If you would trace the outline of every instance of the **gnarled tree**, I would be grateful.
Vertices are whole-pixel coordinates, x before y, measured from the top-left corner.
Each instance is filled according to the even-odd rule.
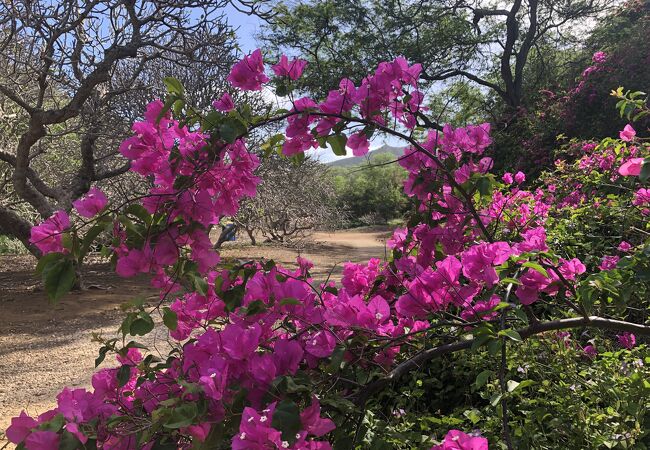
[[[228,0],[205,0],[155,1],[67,0],[58,2],[14,0],[0,4],[0,131],[0,169],[4,179],[0,187],[0,234],[16,237],[33,251],[28,242],[30,226],[37,217],[46,218],[58,209],[70,210],[72,201],[86,193],[92,183],[102,182],[126,173],[130,165],[116,153],[119,143],[126,135],[134,119],[132,111],[140,110],[145,98],[151,98],[163,75],[175,75],[191,86],[191,73],[203,75],[203,80],[196,82],[194,101],[201,105],[210,96],[208,92],[224,81],[226,70],[233,62],[235,47],[234,36],[223,15],[223,8],[229,4]],[[237,2],[236,8],[262,14],[256,1]]]
[[[282,242],[304,236],[308,232],[316,228],[326,229],[336,226],[338,222],[343,220],[341,212],[337,209],[333,182],[326,166],[308,157],[299,163],[285,158],[272,157],[263,160],[256,174],[261,178],[257,196],[242,203],[241,207],[234,221],[239,228],[247,232],[253,244],[257,243],[255,236],[257,232],[268,240]]]
[[[422,64],[421,80],[430,84],[447,80],[468,82],[499,98],[508,109],[513,110],[525,104],[527,88],[534,90],[535,78],[527,78],[525,69],[531,55],[543,59],[550,48],[564,48],[577,42],[576,36],[584,35],[595,18],[619,4],[614,0],[516,0],[512,2],[498,2],[455,0],[429,1],[425,0],[387,1],[357,0],[315,0],[290,6],[281,2],[277,5],[278,17],[269,24],[261,38],[271,49],[296,51],[311,63],[302,82],[311,91],[323,95],[336,86],[336,81],[344,75],[358,82],[365,74],[364,69],[381,61],[403,55],[410,61]],[[424,125],[438,128],[438,124],[421,116]],[[540,70],[545,70],[544,64],[539,64]]]

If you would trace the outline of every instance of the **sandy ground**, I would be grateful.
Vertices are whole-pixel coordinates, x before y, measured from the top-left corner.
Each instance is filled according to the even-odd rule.
[[[55,406],[55,396],[64,386],[88,388],[99,343],[91,341],[94,332],[106,338],[114,336],[123,316],[118,305],[142,295],[153,303],[157,298],[156,292],[149,287],[145,277],[125,280],[115,276],[107,264],[94,264],[87,267],[84,277],[89,289],[71,293],[55,305],[49,304],[37,277],[33,274],[34,260],[27,256],[0,256],[0,448],[2,448],[2,431],[10,424],[10,419],[24,409],[31,414],[37,414]],[[313,260],[315,266],[312,273],[316,280],[339,279],[344,261],[357,262],[384,256],[387,231],[346,231],[331,233],[316,233],[295,248],[265,245],[252,247],[236,243],[227,243],[221,253],[223,258],[250,259],[268,258],[287,266],[294,265],[297,255]],[[166,334],[162,326],[140,341],[159,351],[166,349]]]

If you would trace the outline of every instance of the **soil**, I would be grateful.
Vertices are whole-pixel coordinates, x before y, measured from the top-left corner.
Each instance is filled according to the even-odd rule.
[[[10,423],[11,417],[17,416],[23,409],[33,416],[56,406],[56,394],[66,386],[88,388],[100,344],[92,339],[94,334],[107,338],[114,337],[124,315],[120,310],[120,304],[139,296],[152,303],[158,299],[157,292],[149,287],[146,277],[124,279],[115,275],[108,264],[99,262],[89,264],[84,271],[85,290],[71,293],[54,305],[49,303],[38,278],[34,273],[35,260],[30,256],[0,256],[0,448],[2,448],[2,432]],[[315,280],[340,279],[343,263],[347,261],[360,262],[375,257],[383,257],[385,253],[385,241],[389,234],[386,230],[371,229],[328,233],[318,232],[296,245],[286,246],[264,244],[255,246],[234,242],[226,243],[221,251],[222,258],[243,260],[267,258],[287,266],[294,266],[297,255],[313,260],[315,265],[311,272]],[[155,352],[163,352],[167,346],[165,328],[159,325],[151,334],[139,340]]]

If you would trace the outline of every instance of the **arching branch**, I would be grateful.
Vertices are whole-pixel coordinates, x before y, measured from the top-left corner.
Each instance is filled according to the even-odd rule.
[[[469,349],[475,344],[476,338],[442,345],[426,350],[399,364],[385,376],[369,384],[361,390],[356,399],[357,405],[363,406],[370,398],[412,371],[420,368],[433,359],[443,355]],[[650,336],[650,326],[595,316],[563,319],[543,322],[538,322],[517,330],[523,339],[527,339],[535,335],[546,332],[575,328],[585,327],[635,333],[641,335]]]

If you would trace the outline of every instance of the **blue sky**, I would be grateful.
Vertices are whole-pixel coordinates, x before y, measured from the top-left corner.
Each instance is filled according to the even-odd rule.
[[[256,15],[249,16],[238,11],[230,4],[225,8],[228,21],[237,31],[236,31],[240,47],[244,53],[248,53],[257,48],[258,46],[255,41],[255,36],[261,28],[261,21]]]

